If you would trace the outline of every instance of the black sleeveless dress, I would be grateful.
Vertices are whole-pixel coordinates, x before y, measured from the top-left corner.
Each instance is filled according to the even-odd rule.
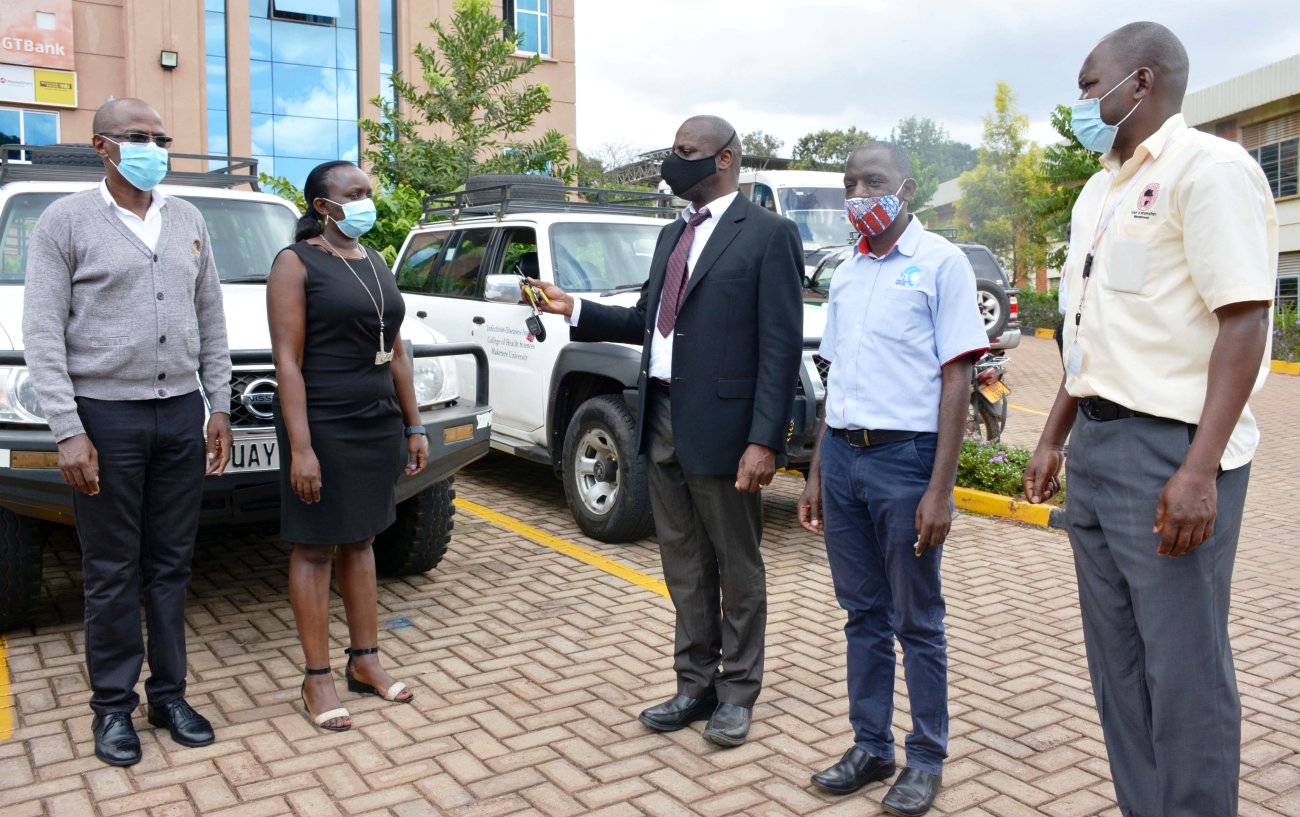
[[[292,453],[278,397],[272,405],[280,456],[281,536],[290,543],[331,545],[363,541],[387,529],[395,519],[394,484],[407,460],[403,417],[396,397],[390,363],[374,365],[379,345],[379,323],[376,308],[366,290],[380,301],[370,264],[364,259],[348,259],[360,282],[344,260],[304,241],[289,247],[306,265],[306,323],[302,367],[312,448],[321,466],[321,501],[307,505],[294,493],[291,482]],[[367,249],[383,289],[385,350],[391,350],[404,316],[405,306],[390,270],[377,252]]]

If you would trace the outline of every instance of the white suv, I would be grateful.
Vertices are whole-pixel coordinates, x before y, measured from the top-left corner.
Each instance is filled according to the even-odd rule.
[[[550,466],[562,478],[568,505],[583,532],[605,542],[633,541],[653,532],[643,458],[634,452],[634,399],[640,367],[641,348],[623,344],[570,342],[567,322],[561,316],[541,315],[545,339],[532,335],[525,323],[533,311],[520,297],[520,275],[553,282],[577,297],[620,305],[634,305],[647,278],[658,233],[676,214],[662,194],[562,188],[556,180],[540,177],[473,177],[465,192],[427,199],[425,221],[409,234],[394,269],[409,315],[445,333],[450,340],[478,343],[487,349],[493,408],[492,448]],[[788,440],[789,469],[808,468],[824,385],[812,358],[824,326],[824,308],[805,308],[805,353],[799,381],[790,385],[797,395]]]
[[[41,551],[47,523],[72,524],[71,493],[57,469],[57,446],[45,422],[24,364],[21,329],[27,241],[45,207],[60,197],[96,186],[103,175],[99,158],[85,147],[21,148],[0,147],[0,566],[0,633],[28,621],[39,590]],[[205,218],[221,283],[232,362],[232,457],[225,475],[206,479],[201,515],[204,528],[270,523],[279,517],[278,459],[270,406],[276,385],[266,313],[265,281],[276,253],[291,242],[299,213],[288,201],[257,191],[256,161],[226,157],[200,157],[224,165],[212,172],[170,172],[160,190],[193,203]],[[414,355],[417,393],[430,443],[428,469],[416,478],[401,477],[397,483],[398,515],[396,523],[376,539],[375,555],[379,569],[396,576],[431,570],[445,554],[452,525],[453,472],[487,453],[490,413],[484,393],[478,404],[460,400],[457,370],[448,354],[478,356],[464,371],[486,380],[486,360],[481,350],[446,344],[444,338],[420,321],[407,319],[401,330]]]

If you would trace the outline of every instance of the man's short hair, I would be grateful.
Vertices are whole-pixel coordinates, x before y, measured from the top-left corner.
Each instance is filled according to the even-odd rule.
[[[1188,55],[1182,43],[1169,28],[1154,22],[1134,22],[1117,29],[1104,37],[1101,42],[1109,48],[1113,59],[1125,62],[1129,71],[1148,66],[1156,73],[1158,87],[1173,100],[1181,101],[1186,90],[1189,67]]]
[[[855,148],[854,153],[867,150],[879,150],[887,152],[892,163],[904,179],[913,178],[913,166],[911,157],[905,148],[893,143],[876,140],[864,143]]]

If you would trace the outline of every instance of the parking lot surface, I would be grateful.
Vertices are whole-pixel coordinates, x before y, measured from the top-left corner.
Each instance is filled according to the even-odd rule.
[[[7,634],[8,700],[0,695],[0,728],[7,718],[13,735],[0,744],[0,811],[5,817],[111,815],[582,815],[858,815],[878,813],[883,784],[843,798],[819,793],[807,778],[838,758],[851,743],[844,689],[843,617],[833,595],[822,542],[794,522],[800,477],[781,474],[765,494],[765,553],[770,594],[766,682],[748,743],[726,751],[701,740],[702,723],[668,736],[649,732],[635,720],[640,709],[672,694],[672,610],[663,590],[654,541],[612,547],[580,536],[550,471],[495,454],[458,476],[459,510],[450,555],[426,577],[380,581],[381,646],[394,675],[416,690],[414,704],[398,705],[346,693],[341,677],[347,630],[336,598],[332,626],[336,683],[356,723],[346,734],[320,732],[303,717],[298,696],[303,662],[286,593],[287,547],[268,534],[233,534],[200,542],[188,618],[191,677],[188,699],[217,725],[215,745],[183,750],[137,715],[145,759],[130,769],[108,768],[93,757],[81,631],[79,556],[71,535],[59,536],[46,553],[46,587],[34,631]],[[950,647],[951,753],[936,815],[1117,815],[1086,670],[1069,546],[1063,533],[998,519],[962,516],[956,521],[943,561]],[[1274,376],[1254,403],[1265,441],[1256,459],[1234,583],[1233,633],[1243,705],[1242,815],[1300,815],[1300,520],[1294,501],[1300,478],[1300,378]],[[1028,338],[1012,355],[1010,441],[1032,446],[1059,381],[1059,362],[1051,341]],[[899,746],[909,724],[900,668],[895,726]]]

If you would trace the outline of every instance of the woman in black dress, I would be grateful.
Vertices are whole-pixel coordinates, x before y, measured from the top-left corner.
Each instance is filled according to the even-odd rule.
[[[343,731],[352,725],[329,676],[329,597],[332,564],[337,564],[337,582],[344,604],[351,641],[345,675],[349,691],[374,694],[391,701],[410,702],[413,694],[386,672],[378,661],[376,579],[372,541],[395,520],[394,482],[401,471],[414,476],[424,468],[428,448],[415,396],[411,361],[406,357],[398,332],[404,316],[404,303],[382,256],[357,242],[375,220],[371,185],[365,173],[348,161],[318,165],[309,175],[304,189],[308,212],[300,219],[295,243],[276,257],[267,285],[268,314],[279,389],[272,409],[281,456],[281,536],[293,544],[289,570],[289,593],[307,665],[302,694],[308,717],[324,730]]]

